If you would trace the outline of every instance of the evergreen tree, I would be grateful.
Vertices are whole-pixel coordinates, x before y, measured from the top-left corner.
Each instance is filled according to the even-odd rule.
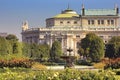
[[[120,57],[120,36],[116,36],[112,37],[106,46],[106,57],[113,58],[115,58]]]
[[[43,44],[39,45],[39,54],[40,52],[39,56],[41,60],[43,57],[44,59],[48,59],[50,55],[49,56],[50,52],[50,46],[46,44]]]
[[[0,55],[4,55],[10,53],[10,47],[9,49],[10,46],[6,39],[4,37],[0,37]]]
[[[84,56],[91,59],[91,61],[96,62],[100,61],[104,56],[104,43],[102,39],[93,33],[90,33],[86,35],[86,37],[81,40],[81,46],[84,50]]]
[[[59,41],[55,41],[52,45],[51,51],[50,52],[50,56],[52,60],[54,60],[59,59],[62,53],[62,49],[61,44]]]
[[[12,52],[13,54],[22,53],[22,49],[20,48],[22,48],[20,43],[18,42],[18,38],[15,36],[17,35],[9,34],[6,38],[12,47]]]
[[[30,57],[31,53],[31,45],[27,43],[22,43],[22,54],[27,57]]]

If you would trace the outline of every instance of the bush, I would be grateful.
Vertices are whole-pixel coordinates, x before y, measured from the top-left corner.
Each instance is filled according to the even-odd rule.
[[[77,65],[83,65],[92,66],[93,65],[90,61],[84,60],[78,60],[77,63]]]
[[[41,64],[37,62],[33,65],[32,64],[32,69],[35,70],[41,70],[46,69],[46,66]]]
[[[13,58],[15,59],[8,60],[0,59],[0,68],[7,67],[13,68],[14,67],[18,67],[31,68],[34,62],[32,60],[24,58]]]
[[[120,67],[120,58],[118,58],[114,59],[104,60],[105,66],[104,68],[106,69],[110,68],[115,69],[119,69]]]
[[[99,69],[104,69],[105,64],[101,62],[100,63],[96,63],[94,64],[94,68]]]

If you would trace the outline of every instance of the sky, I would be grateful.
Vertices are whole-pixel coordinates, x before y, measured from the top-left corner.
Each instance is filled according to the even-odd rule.
[[[32,28],[41,27],[45,27],[45,22],[46,18],[49,18],[58,14],[63,10],[65,10],[68,6],[69,3],[70,8],[74,10],[79,14],[80,14],[82,4],[84,4],[85,8],[88,9],[114,9],[115,4],[117,4],[120,9],[120,0],[0,0],[0,31],[1,33],[5,32],[9,34],[16,34],[19,39],[21,42],[21,34],[22,28],[21,30],[22,22],[28,21],[30,29],[32,26]]]

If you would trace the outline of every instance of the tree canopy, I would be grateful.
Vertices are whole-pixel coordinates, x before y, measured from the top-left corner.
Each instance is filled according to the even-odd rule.
[[[115,36],[111,38],[106,46],[106,52],[105,56],[111,58],[115,58],[120,57],[120,36]]]
[[[61,43],[59,41],[55,41],[54,43],[53,41],[52,47],[50,52],[50,56],[52,60],[54,60],[60,58],[61,54],[62,54],[62,50]]]
[[[13,34],[9,34],[6,38],[7,40],[11,40],[18,41],[18,40],[17,36]]]
[[[105,48],[103,40],[95,34],[93,33],[88,33],[85,38],[84,37],[81,41],[81,48],[85,49],[84,50],[84,52],[83,56],[89,58],[90,58],[91,61],[96,62],[100,61],[104,56],[104,48]],[[83,52],[83,51],[82,50],[82,52]]]
[[[6,39],[4,37],[0,37],[0,55],[4,55],[5,54],[10,53],[10,46]]]

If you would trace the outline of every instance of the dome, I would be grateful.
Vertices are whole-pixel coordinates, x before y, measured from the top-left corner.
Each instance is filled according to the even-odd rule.
[[[76,13],[78,12],[74,12],[76,11],[69,9],[67,9],[63,11],[62,10],[61,14],[59,14],[53,17],[54,18],[69,18],[78,17],[80,16]]]
[[[76,14],[78,13],[70,9],[68,9],[63,11],[62,10],[62,14]]]

